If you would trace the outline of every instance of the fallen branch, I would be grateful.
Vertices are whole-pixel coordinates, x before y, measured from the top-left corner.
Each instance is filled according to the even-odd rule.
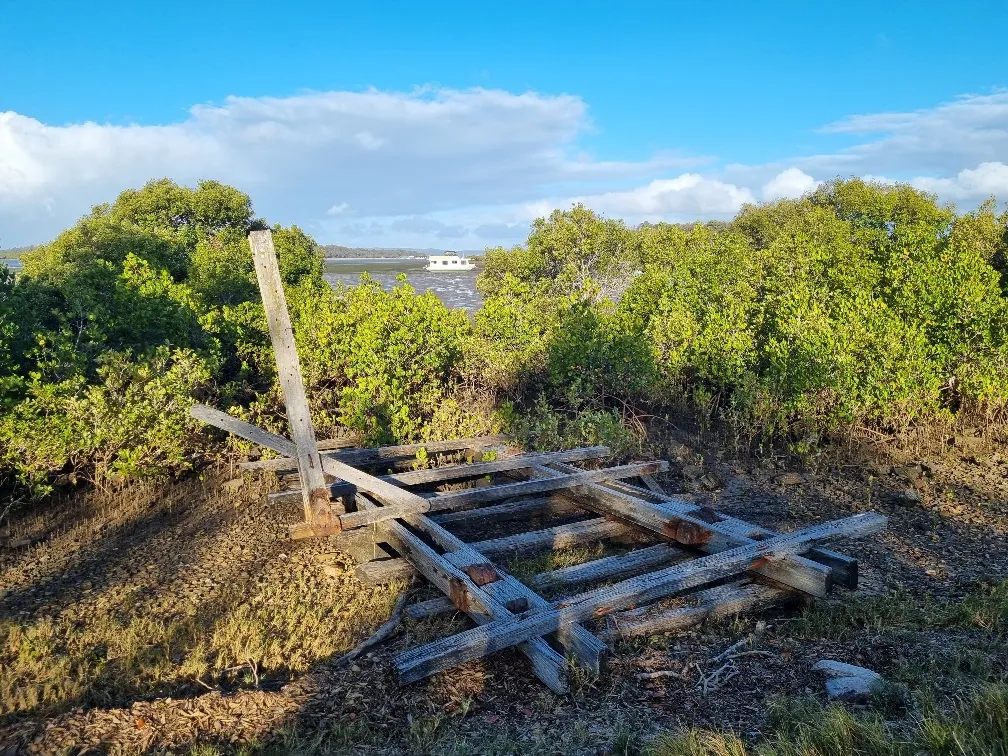
[[[336,661],[333,667],[338,668],[350,663],[367,650],[379,644],[388,638],[398,626],[402,620],[403,612],[409,593],[405,591],[397,601],[390,618],[376,630],[374,634]]]

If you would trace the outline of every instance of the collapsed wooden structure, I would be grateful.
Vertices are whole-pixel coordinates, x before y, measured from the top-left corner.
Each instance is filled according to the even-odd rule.
[[[566,692],[572,663],[595,674],[603,673],[607,651],[606,637],[673,630],[711,616],[730,615],[797,595],[822,597],[835,585],[857,587],[857,561],[815,544],[834,536],[861,537],[885,528],[886,518],[868,512],[781,535],[663,492],[649,476],[667,469],[667,463],[656,460],[583,471],[571,463],[607,458],[605,446],[550,453],[512,453],[502,436],[381,448],[353,448],[317,441],[310,416],[270,231],[257,231],[250,236],[293,441],[201,404],[191,409],[194,417],[275,452],[281,456],[246,466],[298,472],[301,489],[271,495],[278,500],[301,499],[306,517],[290,532],[294,538],[338,536],[344,544],[369,546],[357,571],[362,580],[378,582],[421,575],[444,595],[412,606],[408,611],[414,618],[446,611],[464,612],[476,627],[408,650],[394,660],[402,684],[514,645],[529,659],[535,675],[553,691]],[[492,559],[586,543],[635,537],[649,544],[539,574],[524,584]],[[463,541],[456,532],[522,519],[546,510],[566,516],[559,525],[472,542]],[[468,453],[471,460],[495,450],[496,459],[401,471],[421,448],[429,455]],[[551,602],[541,592],[562,591],[577,586],[596,586]],[[688,596],[688,605],[664,608],[655,603],[672,596]],[[445,483],[471,486],[449,491],[428,490]],[[594,632],[586,625],[606,617],[602,630]],[[629,483],[637,477],[645,487]]]

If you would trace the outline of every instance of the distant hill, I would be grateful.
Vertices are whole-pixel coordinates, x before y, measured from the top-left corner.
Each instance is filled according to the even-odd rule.
[[[370,248],[348,247],[340,245],[321,245],[326,257],[337,258],[346,258],[407,257],[420,255],[443,254],[446,250],[427,248]],[[453,250],[471,255],[482,254],[482,250]]]
[[[25,247],[21,247],[6,249],[0,249],[0,259],[15,259],[35,248],[34,246],[29,246]]]

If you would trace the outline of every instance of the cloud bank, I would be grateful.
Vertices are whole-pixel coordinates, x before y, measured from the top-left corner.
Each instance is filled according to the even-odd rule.
[[[14,112],[0,113],[0,246],[14,246],[47,240],[99,202],[111,200],[120,190],[166,175],[186,185],[208,177],[234,184],[251,195],[258,213],[275,221],[299,223],[323,241],[362,245],[470,248],[522,240],[532,218],[578,202],[630,222],[730,217],[745,203],[799,196],[835,175],[876,175],[904,181],[966,206],[993,194],[1008,197],[1008,93],[965,97],[924,111],[854,115],[822,128],[824,136],[841,134],[858,142],[840,151],[783,158],[766,165],[721,164],[717,159],[670,150],[640,161],[607,160],[583,154],[578,141],[591,127],[587,104],[577,96],[496,91],[419,88],[409,92],[318,92],[282,98],[230,98],[218,105],[195,105],[182,122],[163,125],[47,124]]]

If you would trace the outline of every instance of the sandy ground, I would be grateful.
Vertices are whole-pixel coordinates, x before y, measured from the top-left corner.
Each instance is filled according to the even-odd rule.
[[[582,682],[571,696],[551,695],[529,672],[522,656],[508,651],[400,689],[393,680],[390,659],[395,652],[466,624],[461,619],[406,620],[387,644],[348,667],[334,668],[340,652],[366,637],[388,612],[389,597],[355,583],[352,560],[324,542],[287,542],[283,523],[296,519],[295,508],[269,509],[262,498],[274,481],[262,477],[238,482],[233,471],[215,470],[171,486],[130,493],[69,497],[41,515],[24,516],[7,526],[0,564],[0,621],[25,625],[47,617],[86,624],[110,613],[171,617],[187,605],[195,614],[230,611],[257,592],[290,582],[292,574],[307,574],[304,600],[340,601],[330,582],[368,605],[371,614],[327,649],[306,651],[286,669],[220,674],[192,680],[177,672],[168,683],[91,695],[85,692],[55,704],[23,707],[0,718],[0,752],[187,751],[196,743],[228,749],[243,743],[286,751],[611,753],[663,731],[692,725],[730,730],[755,739],[765,723],[767,700],[775,695],[823,697],[822,680],[809,669],[818,658],[835,658],[907,680],[914,663],[950,654],[990,656],[990,641],[968,631],[934,631],[905,635],[866,626],[841,638],[815,637],[794,607],[679,634],[616,643],[605,679]],[[823,457],[801,466],[783,459],[734,459],[681,444],[671,447],[672,471],[660,479],[668,491],[687,491],[720,510],[781,531],[870,509],[890,516],[889,530],[877,537],[834,546],[860,558],[861,595],[925,597],[956,602],[979,586],[1008,578],[1008,459],[1001,444],[968,438],[926,457],[876,449]],[[706,697],[697,686],[719,652],[752,631],[754,649],[766,652],[738,660],[735,676]],[[829,601],[843,605],[857,598],[839,589]],[[1004,657],[991,661],[994,676],[1008,674]],[[640,672],[669,671],[659,680],[642,680]],[[433,595],[413,586],[418,599]]]

